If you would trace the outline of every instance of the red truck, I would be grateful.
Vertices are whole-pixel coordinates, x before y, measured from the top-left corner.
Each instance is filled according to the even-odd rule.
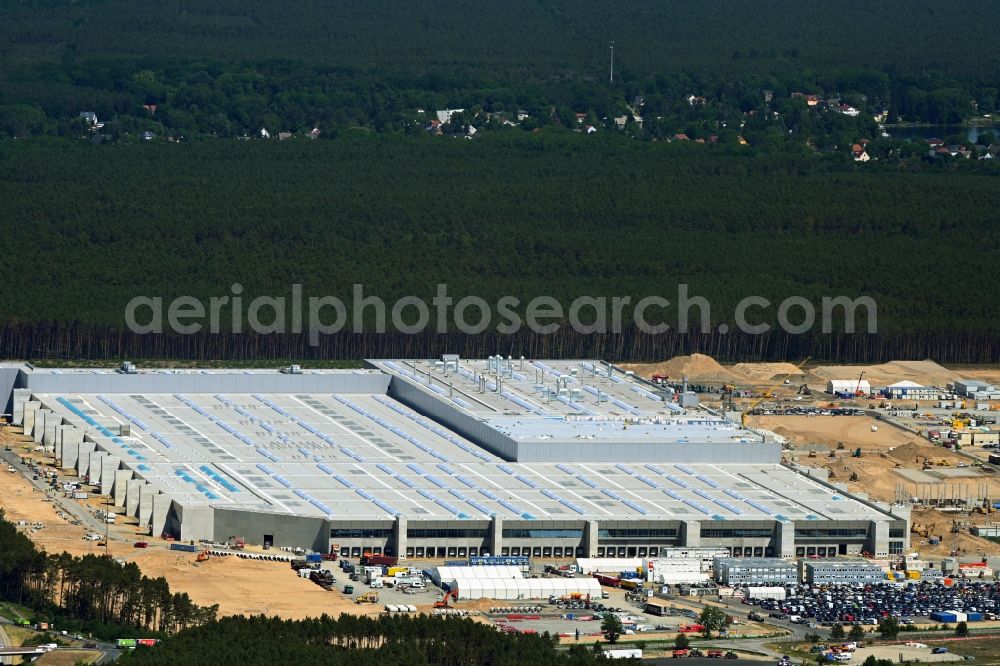
[[[365,552],[361,557],[360,562],[362,566],[395,566],[398,562],[398,557],[380,554],[376,554],[369,552]]]
[[[600,585],[604,586],[615,587],[620,587],[621,581],[619,577],[603,575],[594,573],[593,577],[597,579]]]

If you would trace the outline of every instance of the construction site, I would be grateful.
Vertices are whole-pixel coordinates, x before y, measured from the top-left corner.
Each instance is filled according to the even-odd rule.
[[[3,366],[10,426],[0,430],[10,465],[3,504],[7,517],[46,550],[109,555],[139,564],[146,576],[162,576],[197,603],[219,603],[221,614],[263,613],[298,619],[318,612],[455,612],[490,615],[496,588],[481,582],[483,599],[461,598],[427,584],[366,588],[362,565],[350,572],[335,562],[381,556],[425,570],[449,561],[485,557],[530,558],[533,577],[545,562],[559,565],[587,558],[663,558],[683,547],[738,557],[899,557],[913,549],[926,558],[980,559],[1000,553],[997,543],[972,533],[990,528],[1000,492],[988,443],[955,446],[962,432],[996,432],[981,411],[937,407],[941,399],[889,403],[874,390],[903,380],[938,387],[943,396],[960,376],[995,381],[987,370],[951,371],[926,361],[861,368],[811,367],[806,363],[721,365],[707,357],[684,357],[648,366],[620,366],[598,361],[467,360],[447,355],[431,360],[375,360],[358,370],[142,370],[128,364],[104,371]],[[594,596],[595,591],[563,587],[524,593],[519,598]],[[863,374],[869,391],[841,397],[827,392],[829,381],[851,381],[860,389]],[[311,565],[289,572],[307,557]]]

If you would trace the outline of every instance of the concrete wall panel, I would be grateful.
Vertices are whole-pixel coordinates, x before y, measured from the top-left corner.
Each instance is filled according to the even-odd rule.
[[[78,464],[80,448],[83,432],[73,426],[67,425],[63,425],[58,428],[59,436],[59,452],[58,457],[59,463],[62,469],[75,469]]]
[[[140,527],[144,527],[148,525],[152,516],[153,506],[153,498],[159,493],[147,482],[143,482],[139,490],[138,518]],[[153,532],[153,537],[159,537],[161,533]]]
[[[133,516],[137,516],[139,508],[140,490],[142,486],[146,483],[143,479],[129,478],[126,482],[125,509],[126,515]]]
[[[84,477],[88,475],[90,470],[90,457],[95,450],[96,446],[94,442],[85,440],[81,440],[78,450],[77,468],[77,476]]]
[[[115,473],[120,468],[120,458],[114,455],[106,454],[102,459],[100,484],[101,490],[101,494],[107,496],[111,494],[116,480]]]
[[[133,472],[130,470],[120,469],[114,472],[114,485],[112,489],[114,504],[117,507],[123,508],[125,506],[127,486],[127,482],[132,478]]]
[[[13,423],[18,426],[23,425],[25,403],[30,399],[31,389],[16,388],[13,389],[12,406]],[[3,394],[0,392],[0,399],[2,399]]]
[[[53,412],[50,410],[43,407],[39,409],[36,415],[32,435],[36,444],[42,444],[45,430],[45,421],[52,416]]]
[[[29,437],[33,436],[37,414],[39,409],[41,409],[41,402],[29,400],[25,403],[23,419],[23,431],[25,436]]]

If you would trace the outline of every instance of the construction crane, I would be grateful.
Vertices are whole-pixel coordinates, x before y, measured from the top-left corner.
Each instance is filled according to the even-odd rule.
[[[854,391],[855,396],[862,395],[861,388],[861,382],[866,371],[861,371],[858,380],[855,392]]]

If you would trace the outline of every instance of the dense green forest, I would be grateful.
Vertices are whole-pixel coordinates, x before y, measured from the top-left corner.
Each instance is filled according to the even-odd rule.
[[[876,137],[872,120],[954,123],[996,112],[1000,87],[1000,53],[991,26],[1000,22],[1000,7],[986,0],[891,2],[872,5],[859,0],[790,2],[779,0],[709,3],[681,0],[613,3],[518,0],[493,6],[453,0],[431,9],[410,3],[225,1],[206,4],[187,1],[40,0],[0,4],[0,135],[80,134],[79,113],[93,111],[113,139],[150,130],[160,137],[235,136],[320,129],[326,139],[355,126],[382,132],[423,132],[436,109],[465,108],[461,120],[489,130],[491,120],[511,120],[524,131],[547,125],[574,126],[576,112],[603,130],[615,129],[613,117],[642,116],[641,137],[704,136],[739,129],[748,116],[777,127],[775,115],[802,114],[805,103],[789,104],[792,93],[817,94],[834,109],[843,102],[862,112],[856,118],[815,112],[812,123],[829,125],[818,135],[796,135],[799,140],[846,150],[855,140]],[[610,81],[610,44],[615,44],[616,77]],[[837,142],[828,135],[842,129],[853,135]],[[758,135],[757,141],[774,141],[778,136]]]
[[[151,579],[143,575],[135,563],[120,564],[108,556],[87,555],[79,558],[66,553],[51,554],[38,550],[31,541],[6,519],[0,508],[0,599],[33,608],[37,621],[45,621],[62,630],[88,632],[98,637],[111,640],[119,636],[141,632],[143,636],[165,636],[184,628],[197,626],[215,619],[217,607],[201,607],[193,604],[186,593],[171,593],[165,578]]]
[[[862,166],[838,156],[789,151],[769,153],[738,147],[635,142],[614,135],[581,143],[575,135],[543,132],[537,135],[499,135],[473,142],[361,135],[328,142],[150,144],[95,146],[68,141],[0,144],[0,216],[5,222],[5,285],[0,302],[7,324],[0,334],[0,354],[17,357],[346,358],[381,355],[432,354],[447,346],[468,353],[602,354],[614,358],[651,358],[695,347],[727,357],[755,357],[812,352],[824,358],[879,358],[898,353],[969,361],[997,359],[995,324],[996,259],[1000,254],[1000,167],[990,162],[961,160],[948,168],[925,164]],[[208,298],[230,295],[233,282],[243,285],[245,302],[258,295],[287,296],[296,282],[306,294],[351,300],[354,283],[389,302],[410,294],[430,301],[441,282],[456,299],[473,294],[493,303],[506,294],[526,301],[547,294],[566,304],[580,296],[664,296],[674,301],[679,283],[710,301],[712,325],[731,321],[737,301],[758,294],[776,303],[795,294],[817,303],[822,296],[871,296],[878,304],[878,336],[807,336],[803,342],[780,336],[643,336],[627,329],[621,336],[577,336],[563,329],[551,336],[399,336],[332,335],[315,349],[288,327],[284,336],[123,336],[125,304],[136,295]],[[970,279],[968,297],[955,295],[961,280]]]
[[[122,665],[156,666],[160,665],[271,664],[350,666],[515,666],[585,666],[608,661],[580,644],[565,651],[556,650],[557,639],[546,635],[512,635],[500,633],[492,626],[465,619],[421,615],[413,617],[403,615],[371,617],[342,615],[335,619],[323,614],[320,618],[295,621],[260,616],[230,617],[182,632],[152,648],[141,648],[121,658]]]
[[[433,354],[442,351],[645,359],[698,350],[734,360],[804,355],[844,361],[913,356],[968,362],[1000,360],[992,303],[1000,241],[995,212],[1000,201],[1000,147],[991,125],[1000,100],[999,4],[985,0],[888,2],[634,0],[620,3],[515,0],[498,6],[452,0],[431,9],[401,2],[354,2],[31,0],[0,4],[0,218],[5,248],[0,295],[0,356],[27,358],[342,359]],[[430,300],[443,282],[452,296],[517,297],[521,311],[533,296],[551,295],[565,308],[580,296],[675,299],[680,283],[712,304],[708,331],[651,335],[626,324],[620,332],[499,335],[495,319],[481,336],[454,330],[406,335],[343,331],[314,341],[293,326],[273,335],[234,334],[228,322],[217,333],[138,335],[124,331],[126,304],[134,297],[229,297],[238,282],[245,302],[261,295],[285,297],[296,283],[309,295],[350,299],[354,283],[391,304],[405,295]],[[777,303],[789,297],[871,297],[878,305],[878,333],[745,333],[733,330],[734,309],[745,296],[763,296],[776,305],[758,316],[773,324]],[[945,123],[942,146],[892,137],[900,123]],[[955,123],[985,125],[974,141]],[[440,124],[436,111],[462,108]]]

